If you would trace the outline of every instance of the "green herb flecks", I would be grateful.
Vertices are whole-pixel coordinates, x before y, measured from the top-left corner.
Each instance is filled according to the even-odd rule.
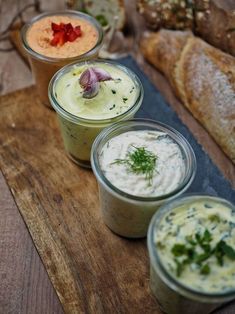
[[[200,273],[204,275],[208,275],[210,272],[210,266],[207,264],[203,264],[205,265],[201,267],[203,268],[201,268]]]
[[[156,167],[156,162],[158,158],[156,155],[149,151],[144,148],[146,147],[137,147],[133,146],[134,150],[130,152],[128,152],[126,158],[124,159],[116,159],[113,163],[119,164],[123,164],[132,172],[136,174],[144,174],[146,179],[149,183],[149,185],[151,185],[153,177],[154,172]]]
[[[117,105],[113,104],[112,107],[109,108],[109,110],[113,110],[116,106]]]
[[[222,266],[223,266],[224,261],[223,260],[224,256],[227,256],[229,259],[234,260],[235,260],[235,250],[224,241],[222,240],[220,240],[215,247],[214,252],[215,255],[217,259],[218,264]]]
[[[115,83],[119,83],[123,80],[120,78],[118,78],[114,80]]]
[[[176,273],[177,277],[179,277],[183,271],[184,265],[184,263],[180,262],[176,259],[174,259],[174,260],[176,264]]]
[[[97,19],[97,20],[101,25],[103,27],[107,26],[109,24],[107,18],[103,15],[101,14],[94,17]]]
[[[187,253],[187,249],[185,245],[183,244],[175,244],[172,249],[171,252],[172,252],[174,256],[178,257],[179,256],[185,255]]]
[[[210,272],[210,267],[207,261],[213,256],[216,258],[218,265],[223,266],[225,256],[231,260],[235,261],[235,250],[224,241],[220,240],[212,249],[211,245],[211,241],[213,240],[212,234],[206,228],[203,234],[197,233],[193,236],[186,236],[186,244],[177,243],[170,249],[174,257],[175,265],[175,271],[177,276],[181,275],[187,265],[193,264],[197,264],[200,270],[200,274],[204,275],[208,275]]]
[[[133,86],[130,91],[131,94],[134,90],[136,88]]]
[[[209,219],[212,223],[220,223],[221,220],[220,217],[216,214],[212,215],[211,216],[210,214]]]

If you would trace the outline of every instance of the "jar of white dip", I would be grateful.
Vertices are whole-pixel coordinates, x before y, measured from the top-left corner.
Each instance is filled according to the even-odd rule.
[[[223,199],[215,197],[203,195],[190,195],[173,201],[163,205],[153,217],[148,230],[148,248],[150,259],[150,287],[164,313],[175,314],[206,314],[211,312],[222,304],[235,298],[235,209],[234,205]]]
[[[146,236],[149,223],[153,215],[160,205],[169,200],[183,193],[190,185],[195,175],[196,167],[196,161],[194,153],[191,147],[184,137],[174,129],[159,122],[145,119],[138,119],[117,123],[107,128],[100,133],[96,139],[92,147],[91,158],[91,165],[99,185],[99,192],[100,206],[104,222],[112,231],[122,236],[134,238],[144,237]]]

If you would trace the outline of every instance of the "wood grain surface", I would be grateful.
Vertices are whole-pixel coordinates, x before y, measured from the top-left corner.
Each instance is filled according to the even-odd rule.
[[[99,210],[98,193],[95,179],[91,171],[82,169],[71,162],[64,153],[63,145],[59,134],[55,112],[46,108],[37,101],[37,97],[33,88],[29,88],[1,98],[0,137],[0,166],[13,194],[19,209],[28,227],[37,248],[66,313],[148,313],[157,312],[157,305],[149,290],[149,267],[145,240],[135,241],[126,240],[115,235],[103,224]]]
[[[95,178],[91,171],[78,167],[69,160],[64,152],[62,141],[60,137],[55,112],[44,107],[37,99],[35,89],[31,87],[0,98],[1,115],[0,120],[0,166],[14,197],[16,203],[28,227],[35,244],[66,313],[160,313],[156,302],[149,290],[149,264],[145,240],[129,240],[116,236],[103,224],[99,210],[98,193]],[[15,289],[16,297],[11,307],[17,307],[17,300],[22,297],[23,291]],[[23,274],[12,275],[13,279],[16,283],[22,280]],[[231,313],[228,306],[217,313]],[[230,305],[231,311],[235,309],[234,305]]]
[[[62,314],[63,310],[58,298],[48,276],[44,266],[38,254],[25,224],[15,203],[14,199],[0,170],[0,211],[1,215],[0,224],[0,314]],[[29,68],[15,50],[8,52],[0,52],[0,95],[31,85],[33,81]],[[32,0],[0,0],[0,32],[6,29],[16,12],[27,4],[32,2]],[[42,8],[44,10],[64,7],[64,0],[41,0]],[[31,8],[23,16],[25,20],[36,14]],[[0,48],[6,48],[10,46],[9,41],[0,41]]]
[[[0,313],[3,314],[13,313],[12,314],[26,313],[43,314],[41,313],[61,314],[64,312],[47,275],[44,267],[37,253],[28,231],[20,215],[17,207],[1,173],[0,175],[0,189],[1,193],[0,202],[0,250],[1,254],[0,261]]]

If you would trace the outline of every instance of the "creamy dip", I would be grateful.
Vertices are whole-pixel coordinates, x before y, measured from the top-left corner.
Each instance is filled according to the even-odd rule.
[[[182,182],[185,176],[185,164],[180,147],[168,134],[156,131],[142,131],[130,131],[119,135],[109,140],[104,146],[99,156],[100,166],[107,179],[117,188],[131,195],[151,197],[163,195],[167,194],[175,190]],[[141,147],[143,147],[157,157],[151,180],[147,180],[145,173],[134,173],[128,168],[126,164],[115,162],[118,160],[127,158],[128,154]]]
[[[235,211],[223,204],[215,201],[209,200],[208,201],[198,200],[175,208],[169,213],[165,215],[158,226],[155,231],[155,242],[158,254],[162,263],[166,269],[176,280],[192,289],[202,292],[215,293],[226,292],[235,288],[235,259],[230,259],[225,253],[221,262],[216,256],[216,254],[209,254],[209,258],[205,259],[198,263],[196,261],[200,261],[200,256],[203,258],[202,254],[208,254],[209,248],[204,245],[209,245],[211,251],[221,241],[235,250]],[[183,262],[186,258],[186,255],[182,254],[182,248],[193,248],[192,252],[194,260],[187,263],[182,267]],[[182,268],[179,275],[178,270],[179,270],[177,264]],[[198,240],[204,244],[198,245]]]
[[[60,105],[67,111],[78,117],[94,120],[100,120],[112,118],[120,115],[124,113],[134,105],[139,94],[139,87],[138,89],[130,76],[118,67],[104,63],[97,63],[93,62],[92,67],[101,68],[110,74],[113,79],[105,82],[100,82],[100,86],[98,94],[94,97],[89,99],[83,97],[83,88],[80,86],[79,81],[81,75],[90,65],[75,66],[61,77],[55,87],[55,95]]]
[[[79,56],[91,50],[96,45],[98,38],[98,33],[96,28],[91,23],[84,19],[61,15],[62,16],[50,16],[42,18],[32,24],[28,31],[26,36],[28,44],[34,51],[44,56],[55,58],[70,58],[74,57]],[[81,26],[82,36],[77,38],[75,41],[71,42],[68,41],[61,46],[53,46],[49,43],[53,37],[53,32],[51,28],[51,23],[57,23],[55,24],[65,23],[63,24],[71,23],[73,27]]]

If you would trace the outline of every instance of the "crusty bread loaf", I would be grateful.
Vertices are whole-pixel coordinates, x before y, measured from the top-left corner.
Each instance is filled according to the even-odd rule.
[[[202,38],[210,43],[214,46],[235,56],[235,0],[215,0],[207,1],[208,3],[204,7],[199,5],[198,0],[195,1],[195,33],[202,37]]]
[[[180,93],[177,86],[175,84],[175,73],[174,69],[181,56],[181,53],[189,37],[193,36],[191,32],[174,31],[174,36],[172,36],[172,31],[162,30],[157,33],[148,33],[148,37],[147,35],[142,42],[142,46],[141,48],[146,58],[159,70],[167,77],[173,87],[175,92],[178,97],[180,97]]]
[[[142,50],[146,59],[166,75],[177,95],[194,116],[201,122],[235,164],[235,58],[211,46],[202,40],[187,32],[163,30],[144,38],[142,42]]]
[[[137,0],[137,6],[139,11],[143,16],[148,27],[154,30],[162,28],[181,30],[190,29],[195,33],[214,46],[235,56],[235,0],[156,0]]]
[[[192,4],[190,1],[182,0],[173,0],[175,1],[167,0],[137,0],[137,6],[138,10],[143,16],[145,20],[147,25],[153,30],[157,30],[161,28],[178,29],[184,29],[188,28],[191,29],[193,26],[193,13]]]

